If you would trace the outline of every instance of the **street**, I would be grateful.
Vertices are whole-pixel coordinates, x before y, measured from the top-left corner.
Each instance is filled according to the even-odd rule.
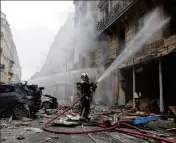
[[[9,118],[1,120],[1,141],[5,143],[24,143],[22,142],[29,143],[33,142],[40,143],[50,142],[69,143],[80,143],[84,142],[89,143],[129,143],[145,143],[149,142],[153,140],[152,138],[144,138],[141,136],[136,135],[132,135],[125,133],[126,134],[113,130],[105,132],[85,134],[72,135],[56,134],[50,133],[43,131],[42,126],[52,117],[57,115],[53,112],[47,112],[47,115],[43,110],[39,110],[41,111],[37,115],[37,119],[33,119],[25,118],[20,121],[18,120],[9,120]],[[129,123],[133,120],[138,116],[130,115],[130,109],[111,109],[106,107],[98,106],[92,106],[92,111],[90,115],[91,120],[88,122],[80,122],[76,119],[78,115],[74,113],[76,109],[70,111],[66,114],[52,123],[48,127],[53,130],[60,131],[71,132],[75,132],[79,131],[80,132],[94,130],[103,129],[97,126],[105,125],[108,119],[111,125],[114,121],[113,116],[115,115],[120,117],[119,121]],[[176,124],[170,124],[173,122],[167,122],[163,120],[157,120],[159,121],[150,122],[143,125],[138,126],[134,125],[134,126],[138,127],[142,130],[155,135],[169,138],[169,137],[173,139],[174,135],[174,131],[166,131],[166,127],[172,129],[170,128],[176,127]],[[126,126],[120,126],[119,129],[123,129],[130,130],[131,127]],[[63,112],[63,110],[58,110],[59,112]],[[73,124],[77,122],[79,124]],[[165,128],[165,129],[161,129],[161,128]],[[140,116],[137,117],[140,118]],[[53,110],[48,110],[51,111]],[[159,129],[160,126],[160,130]]]

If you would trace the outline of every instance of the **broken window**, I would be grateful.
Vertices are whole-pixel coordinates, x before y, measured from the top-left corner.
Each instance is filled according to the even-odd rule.
[[[15,91],[15,87],[11,86],[1,86],[0,89],[0,93],[7,93],[14,92]]]

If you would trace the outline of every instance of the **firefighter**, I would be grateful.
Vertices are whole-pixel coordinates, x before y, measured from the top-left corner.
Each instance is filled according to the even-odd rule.
[[[81,109],[80,116],[84,119],[89,119],[88,117],[90,110],[90,103],[92,99],[92,95],[93,93],[96,89],[97,88],[95,84],[91,83],[90,85],[89,82],[89,78],[87,73],[83,73],[81,76],[82,81],[76,85],[80,85],[80,90],[81,96],[84,95],[85,95],[80,101],[80,111]]]

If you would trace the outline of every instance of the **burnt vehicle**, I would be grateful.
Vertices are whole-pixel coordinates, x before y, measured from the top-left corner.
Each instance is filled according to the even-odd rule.
[[[24,82],[24,84],[20,83],[21,90],[22,88],[27,94],[27,96],[32,97],[30,100],[31,103],[30,103],[29,107],[30,111],[30,115],[31,117],[35,117],[36,111],[37,113],[40,108],[41,110],[41,105],[42,101],[41,100],[42,94],[42,90],[44,90],[44,87],[38,87],[38,85],[28,85],[27,82]]]
[[[57,98],[54,97],[50,95],[43,95],[42,100],[42,108],[49,109],[54,109],[58,108],[58,105]]]
[[[12,84],[8,84],[0,85],[0,113],[1,117],[5,116],[14,115],[15,118],[20,119],[23,117],[35,117],[36,112],[40,109],[41,109],[41,99],[43,87],[39,87],[36,85],[27,85],[27,82],[22,82],[24,83]]]
[[[30,98],[33,98],[29,96],[27,96],[27,93],[23,90],[21,90],[20,86],[19,86],[15,84],[8,84],[10,85],[2,84],[4,85],[0,85],[0,117],[7,117],[13,115],[14,115],[15,118],[20,119],[23,117],[27,117],[29,114],[29,106],[27,105],[30,105]]]

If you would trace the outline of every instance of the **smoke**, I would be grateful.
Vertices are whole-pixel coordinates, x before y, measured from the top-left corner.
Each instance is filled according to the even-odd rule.
[[[59,99],[64,99],[64,97],[69,100],[70,96],[75,96],[76,92],[75,90],[76,82],[81,81],[80,77],[83,72],[89,73],[89,78],[94,80],[102,75],[106,68],[105,68],[103,64],[98,68],[89,68],[91,64],[95,62],[94,56],[95,52],[100,54],[98,58],[100,61],[95,64],[100,64],[106,61],[108,57],[109,37],[105,36],[99,40],[95,40],[94,36],[96,32],[96,20],[95,16],[96,12],[96,1],[90,1],[86,4],[90,4],[86,7],[88,9],[83,12],[78,11],[79,15],[79,20],[76,20],[76,13],[68,13],[68,17],[64,25],[59,30],[51,46],[49,51],[45,62],[40,72],[36,73],[30,81],[29,79],[29,84],[37,84],[45,87],[44,93],[53,95]],[[109,78],[100,84],[94,96],[95,102],[104,104],[108,106],[112,104],[112,97],[111,75]],[[76,65],[73,70],[69,69],[73,69],[73,65]]]
[[[65,92],[69,93],[66,97],[68,101],[70,98],[70,96],[74,96],[76,92],[74,90],[76,83],[80,81],[80,75],[84,72],[88,73],[89,75],[89,77],[95,77],[96,71],[98,69],[94,68],[86,68],[84,69],[76,70],[68,72],[59,73],[48,76],[41,77],[29,80],[28,83],[31,84],[37,84],[38,86],[45,87],[44,94],[49,94],[54,96],[58,99],[63,99],[64,101],[65,96]]]
[[[94,96],[94,102],[97,104],[106,105],[104,106],[109,106],[109,107],[113,105],[113,96],[112,81],[112,77],[110,74],[104,81],[98,84],[98,87]],[[103,66],[101,67],[96,70],[97,74],[97,77],[99,77],[104,73],[106,69],[105,66]]]
[[[154,10],[153,12],[145,16],[145,25],[139,32],[131,41],[118,57],[115,61],[110,67],[103,63],[109,59],[109,51],[110,37],[105,35],[101,36],[101,40],[95,40],[94,36],[96,32],[96,20],[95,16],[96,12],[96,8],[91,8],[96,5],[96,1],[90,1],[86,4],[89,4],[88,8],[83,11],[78,11],[81,10],[77,7],[75,13],[69,13],[68,18],[66,22],[63,27],[59,29],[59,31],[54,40],[51,46],[45,63],[41,70],[38,74],[38,78],[28,81],[32,84],[37,84],[46,88],[45,93],[52,94],[59,99],[64,99],[69,100],[71,96],[75,96],[76,94],[75,88],[77,83],[80,79],[81,73],[85,72],[89,74],[89,78],[98,79],[101,81],[98,86],[98,88],[94,96],[95,103],[99,104],[103,104],[107,106],[113,105],[113,101],[112,76],[110,73],[121,65],[125,61],[131,56],[135,54],[146,42],[150,38],[154,32],[163,26],[169,19],[165,19],[159,18],[160,10],[159,8]],[[93,57],[92,53],[96,53],[95,58],[97,59],[95,64],[100,66],[97,68],[90,68],[90,66],[95,60]],[[107,67],[109,67],[107,71]],[[79,15],[76,14],[79,13]]]
[[[75,84],[78,80],[79,79],[80,81],[80,76],[82,72],[86,72],[90,74],[90,78],[96,76],[92,74],[92,72],[96,73],[97,72],[93,69],[85,69],[83,68],[90,67],[90,64],[94,61],[90,57],[91,52],[93,51],[93,47],[94,45],[92,41],[93,39],[94,28],[95,24],[95,20],[92,16],[89,9],[88,9],[84,16],[83,15],[78,18],[82,19],[82,20],[84,27],[82,28],[79,26],[74,27],[74,21],[75,13],[71,12],[68,12],[68,17],[64,25],[60,28],[51,45],[46,59],[44,64],[40,71],[35,74],[29,82],[29,84],[37,84],[40,86],[45,86],[45,87],[47,91],[47,87],[49,87],[53,90],[57,90],[52,88],[59,84],[60,86],[64,84]],[[75,64],[77,68],[74,68],[75,72],[70,72],[73,68]],[[88,63],[84,63],[84,58],[87,59]],[[58,98],[64,95],[56,95]],[[63,88],[59,90],[65,90],[65,86]],[[53,94],[56,94],[56,91],[53,91]],[[79,71],[76,70],[79,69],[83,69]],[[77,61],[82,61],[80,62]],[[86,64],[87,66],[84,65]]]
[[[145,21],[146,21],[143,27],[138,33],[130,42],[124,49],[122,52],[116,59],[112,64],[104,73],[98,80],[99,82],[106,78],[111,72],[117,68],[127,60],[131,57],[135,55],[137,52],[143,48],[147,41],[152,35],[154,33],[158,30],[160,30],[163,26],[169,22],[170,18],[161,17],[161,10],[159,6],[158,8],[157,8],[147,15],[145,17]]]

